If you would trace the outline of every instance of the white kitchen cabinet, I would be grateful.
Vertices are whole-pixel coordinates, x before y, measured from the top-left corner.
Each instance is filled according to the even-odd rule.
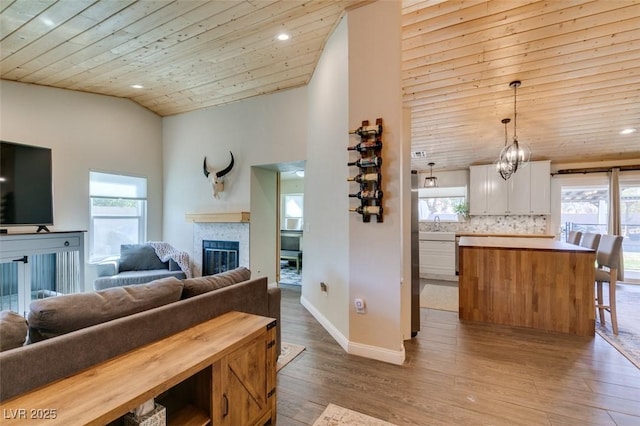
[[[506,214],[516,214],[523,215],[530,214],[530,205],[531,167],[529,166],[521,168],[506,181],[500,178],[506,184],[507,204],[505,211]]]
[[[530,190],[530,214],[548,215],[551,214],[550,201],[550,161],[538,161],[530,163],[530,179],[531,183]]]
[[[487,207],[487,166],[470,166],[469,183],[469,211],[470,215],[484,215],[488,214]]]
[[[502,179],[495,169],[494,165],[470,166],[470,191],[469,198],[471,215],[501,215],[510,214],[517,215],[540,214],[550,214],[550,161],[531,162],[528,166],[520,169],[506,181]]]
[[[487,195],[487,214],[504,214],[508,207],[508,197],[506,189],[506,182],[499,175],[494,165],[485,165],[486,173],[485,181],[487,187],[486,191]]]
[[[443,241],[419,240],[419,258],[420,276],[436,275],[441,276],[455,276],[455,241]]]

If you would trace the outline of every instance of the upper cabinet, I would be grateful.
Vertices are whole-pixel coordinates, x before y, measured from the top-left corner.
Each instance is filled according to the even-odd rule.
[[[521,215],[550,215],[550,161],[545,161],[531,162],[528,166],[518,170],[507,182],[501,178],[493,165],[470,166],[470,172],[469,197],[470,215],[502,215],[506,214]]]

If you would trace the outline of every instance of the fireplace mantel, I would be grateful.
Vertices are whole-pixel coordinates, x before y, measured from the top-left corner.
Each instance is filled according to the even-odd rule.
[[[250,212],[229,212],[227,213],[200,213],[186,214],[185,216],[187,221],[195,223],[248,223],[250,220]]]

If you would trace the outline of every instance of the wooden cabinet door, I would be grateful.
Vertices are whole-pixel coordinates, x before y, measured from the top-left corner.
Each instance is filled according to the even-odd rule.
[[[213,397],[218,403],[218,414],[214,413],[214,424],[235,426],[240,425],[264,425],[270,418],[275,421],[275,383],[271,375],[275,375],[275,363],[272,359],[273,345],[268,342],[263,335],[227,356],[214,369],[214,395],[219,388],[221,392]]]

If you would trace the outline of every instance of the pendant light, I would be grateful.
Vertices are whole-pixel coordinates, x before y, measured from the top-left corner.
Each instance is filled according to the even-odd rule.
[[[513,173],[517,172],[518,168],[523,168],[529,163],[531,154],[530,148],[525,144],[519,143],[517,135],[517,88],[521,86],[521,81],[517,80],[511,82],[509,86],[514,89],[514,131],[513,142],[509,145],[504,147],[501,152],[499,157],[499,161],[508,164]],[[511,176],[503,177],[503,178],[507,179]]]
[[[424,182],[423,187],[427,188],[432,187],[437,187],[437,178],[433,176],[432,171],[432,167],[436,164],[433,162],[427,163],[430,167],[430,175],[429,177],[425,177],[425,181]]]
[[[510,178],[514,171],[511,164],[506,161],[500,156],[499,156],[495,164],[496,170],[499,174],[504,180],[508,180]],[[500,121],[504,124],[504,130],[505,138],[504,147],[506,148],[508,144],[507,124],[511,121],[510,118],[505,118]]]

